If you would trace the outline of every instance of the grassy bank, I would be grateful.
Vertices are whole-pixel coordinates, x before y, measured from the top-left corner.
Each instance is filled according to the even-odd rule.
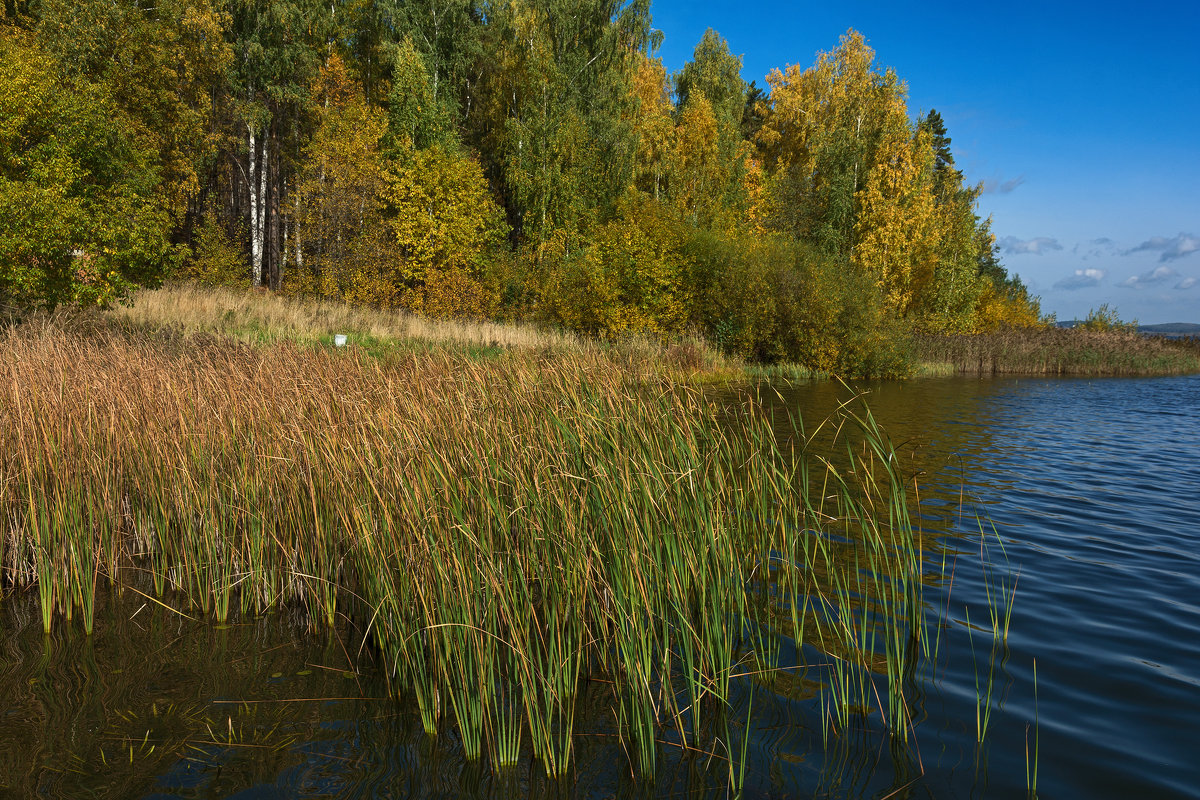
[[[131,305],[112,307],[97,318],[102,324],[115,323],[131,331],[150,331],[179,336],[210,334],[252,344],[291,342],[304,346],[330,346],[335,332],[347,335],[349,343],[376,357],[404,357],[433,351],[486,359],[508,352],[554,354],[566,357],[607,357],[659,373],[661,377],[695,384],[756,382],[785,383],[831,377],[796,363],[756,364],[729,357],[698,337],[662,341],[643,336],[606,340],[587,339],[566,331],[528,323],[512,324],[478,321],[428,319],[407,312],[287,297],[271,293],[175,284],[161,289],[139,291]],[[989,334],[912,336],[910,345],[911,373],[921,376],[972,374],[1123,376],[1178,374],[1200,372],[1200,348],[1194,341],[1147,337],[1127,330],[1092,331],[1077,327],[1008,330]]]
[[[355,343],[377,346],[386,343],[458,345],[470,348],[583,349],[586,343],[574,334],[526,325],[427,319],[401,310],[376,309],[339,302],[292,298],[269,292],[175,283],[160,289],[139,290],[129,305],[112,307],[106,314],[111,318],[145,329],[175,328],[185,333],[213,333],[253,343],[284,341],[330,344],[334,333],[348,334]]]
[[[508,352],[554,354],[566,357],[594,357],[600,354],[628,363],[637,362],[681,378],[687,375],[700,382],[742,379],[746,373],[742,363],[727,358],[698,338],[662,342],[643,337],[630,337],[608,342],[584,338],[563,330],[528,323],[510,324],[483,321],[425,318],[400,309],[379,309],[342,303],[296,298],[270,293],[176,283],[160,289],[138,291],[130,305],[112,307],[103,313],[102,318],[133,330],[167,332],[180,335],[210,334],[253,344],[292,342],[302,345],[331,345],[335,334],[346,334],[348,343],[376,356],[407,356],[431,351],[486,358]]]
[[[427,731],[453,723],[468,755],[504,768],[530,747],[550,775],[562,774],[570,764],[577,697],[585,680],[610,688],[611,711],[635,769],[651,774],[662,741],[730,756],[730,728],[724,714],[731,682],[749,674],[765,684],[776,670],[803,669],[820,687],[825,724],[837,731],[871,708],[900,741],[908,736],[915,665],[927,651],[920,537],[909,522],[906,486],[884,437],[867,418],[842,420],[859,431],[853,457],[836,468],[815,455],[781,450],[769,421],[752,400],[719,413],[697,392],[665,379],[657,365],[591,349],[509,348],[489,358],[436,349],[381,360],[358,348],[314,348],[288,341],[254,345],[217,337],[150,334],[135,328],[66,329],[46,323],[12,328],[0,335],[0,561],[5,589],[36,591],[46,629],[65,620],[92,629],[97,585],[104,580],[193,616],[223,620],[280,608],[304,608],[316,626],[345,615],[363,627],[390,667],[397,692],[415,700]]]
[[[921,374],[1131,376],[1184,374],[1200,372],[1200,349],[1188,343],[1147,337],[1135,332],[1115,330],[1093,331],[1080,328],[1052,328],[1016,329],[989,334],[914,337],[915,351]]]

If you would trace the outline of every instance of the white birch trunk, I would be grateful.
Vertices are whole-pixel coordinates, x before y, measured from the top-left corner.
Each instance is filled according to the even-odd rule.
[[[250,208],[250,222],[252,285],[256,287],[262,285],[262,249],[263,243],[261,221],[261,196],[259,192],[259,181],[256,174],[263,171],[257,160],[257,143],[253,125],[248,125],[249,163],[248,188]]]
[[[303,268],[303,259],[301,246],[300,195],[297,191],[294,199],[295,209],[294,236],[295,248],[295,262],[297,268]]]
[[[269,158],[268,140],[264,137],[263,142],[263,151],[260,163],[259,176],[259,228],[257,233],[258,243],[258,257],[255,267],[255,273],[258,279],[255,286],[265,286],[264,275],[264,248],[268,222],[267,195],[268,178],[270,165]]]

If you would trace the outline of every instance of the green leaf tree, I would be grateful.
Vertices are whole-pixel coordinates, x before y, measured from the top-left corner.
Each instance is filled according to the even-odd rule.
[[[10,309],[54,306],[65,303],[104,304],[116,301],[136,285],[155,283],[175,261],[177,253],[169,241],[171,214],[160,193],[156,153],[143,145],[107,88],[60,72],[56,61],[26,33],[0,28],[0,209],[0,305]]]
[[[445,104],[439,103],[424,59],[410,38],[405,38],[398,46],[395,54],[392,84],[388,97],[389,147],[401,150],[412,147],[422,149],[437,144],[445,148],[456,148],[459,142],[449,110]]]
[[[39,44],[65,74],[103,86],[128,135],[156,159],[159,176],[158,190],[177,227],[200,190],[218,143],[212,121],[213,93],[223,88],[232,55],[223,34],[230,20],[218,4],[205,0],[163,0],[150,4],[127,0],[42,0],[37,5],[37,19],[34,29]]]
[[[487,171],[505,199],[509,219],[519,236],[533,242],[549,241],[559,229],[581,230],[611,217],[633,175],[636,141],[631,124],[631,83],[639,55],[650,43],[649,4],[644,0],[516,0],[489,6],[486,45],[490,56],[472,96],[473,115],[471,143],[485,155]]]
[[[750,148],[745,145],[742,130],[743,118],[746,112],[747,86],[741,77],[742,59],[730,52],[727,41],[709,28],[695,48],[692,59],[673,78],[681,129],[694,124],[702,104],[697,102],[702,99],[706,102],[715,127],[715,138],[710,146],[716,167],[712,176],[720,175],[720,181],[706,187],[713,197],[713,207],[705,224],[712,224],[716,216],[716,209],[729,209],[736,217],[745,211],[747,203],[744,180]]]

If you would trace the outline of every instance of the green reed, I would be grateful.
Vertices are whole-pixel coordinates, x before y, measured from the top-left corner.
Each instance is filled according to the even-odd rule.
[[[1019,574],[1014,575],[1010,585],[1007,572],[996,568],[997,560],[991,557],[989,541],[995,541],[1000,548],[1002,561],[1007,567],[1007,555],[1004,551],[1003,541],[992,527],[990,538],[981,521],[979,528],[980,561],[986,608],[990,624],[990,646],[986,666],[982,665],[975,649],[974,630],[989,631],[988,627],[972,625],[968,608],[966,612],[966,624],[975,674],[977,743],[983,744],[990,723],[996,684],[996,671],[998,664],[1002,667],[1009,657],[1008,637]]]
[[[364,626],[390,666],[396,693],[414,698],[426,732],[455,725],[467,757],[512,766],[527,743],[549,775],[564,775],[572,759],[577,699],[586,680],[612,687],[612,714],[636,771],[652,776],[663,736],[671,731],[692,750],[728,753],[731,685],[747,673],[817,667],[828,677],[820,702],[838,731],[863,714],[878,712],[894,736],[905,740],[913,723],[906,692],[918,662],[930,655],[921,571],[929,567],[909,514],[910,492],[887,438],[869,414],[847,406],[833,422],[838,452],[819,452],[795,419],[796,445],[785,448],[753,397],[721,417],[701,392],[665,382],[652,366],[598,354],[510,354],[483,362],[435,352],[377,361],[356,350],[320,351],[281,344],[258,348],[206,339],[157,339],[126,333],[80,335],[52,331],[8,333],[0,343],[0,453],[0,486],[6,581],[39,589],[45,627],[80,608],[90,631],[95,582],[103,576],[119,586],[124,570],[149,572],[157,596],[216,619],[288,605],[303,606],[314,626],[330,626],[342,614]],[[779,664],[781,642],[791,639],[808,664]],[[731,785],[741,785],[746,765],[728,757]]]

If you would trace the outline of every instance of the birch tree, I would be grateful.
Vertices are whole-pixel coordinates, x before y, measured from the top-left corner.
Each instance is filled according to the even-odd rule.
[[[473,103],[473,143],[487,158],[486,168],[504,196],[510,221],[521,236],[533,242],[545,242],[560,228],[584,229],[613,214],[618,200],[632,181],[635,144],[628,111],[633,99],[630,86],[638,52],[644,52],[650,41],[649,4],[644,0],[515,0],[488,6],[487,44],[492,67],[482,72]]]
[[[769,113],[759,133],[760,150],[772,179],[774,226],[841,258],[852,256],[855,244],[856,199],[863,189],[891,110],[903,100],[905,88],[891,69],[880,71],[874,67],[874,53],[859,33],[850,30],[834,51],[819,54],[815,65],[805,70],[794,65],[767,75],[772,100]]]
[[[255,286],[278,284],[282,276],[284,255],[281,206],[287,202],[286,191],[290,168],[306,138],[304,132],[309,88],[323,60],[319,53],[336,39],[339,26],[338,5],[328,5],[318,0],[232,0],[230,4],[231,23],[226,35],[233,52],[232,80],[234,123],[245,146],[233,160],[234,182],[247,220],[252,279]]]

